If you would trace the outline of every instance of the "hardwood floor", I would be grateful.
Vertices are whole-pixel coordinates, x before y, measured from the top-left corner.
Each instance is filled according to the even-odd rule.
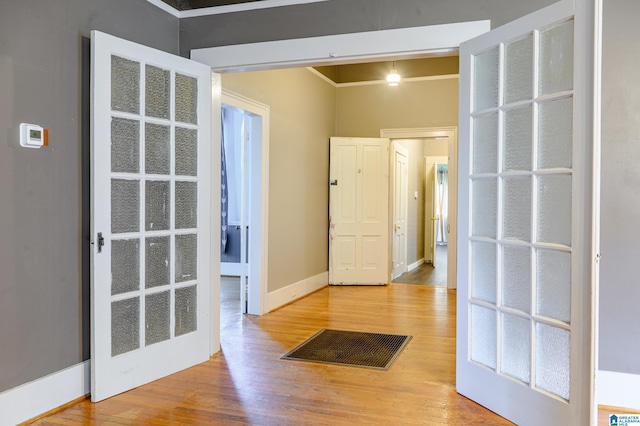
[[[262,317],[240,315],[238,293],[231,279],[223,284],[222,307],[223,311],[222,350],[207,362],[96,404],[84,400],[35,423],[39,425],[210,425],[214,424],[291,425],[350,425],[354,424],[389,425],[505,425],[512,424],[455,392],[455,291],[429,286],[394,284],[384,287],[328,287]],[[323,328],[405,334],[413,335],[413,339],[389,371],[384,371],[279,360],[280,356]],[[609,413],[619,411],[601,410],[599,424],[606,425]]]
[[[392,281],[395,283],[400,283],[422,285],[427,285],[445,287],[447,286],[447,245],[437,246],[436,261],[436,267],[435,269],[431,263],[424,263],[417,268],[404,274]]]
[[[239,315],[228,321],[222,336],[222,351],[207,362],[99,403],[81,402],[36,423],[40,425],[81,424],[153,424],[162,425],[185,424],[253,424],[257,425],[342,424],[474,424],[501,425],[510,423],[455,392],[455,292],[442,288],[397,284],[384,287],[328,287],[281,309],[260,317]],[[414,337],[389,371],[382,371],[279,360],[280,356],[323,328],[408,334]]]

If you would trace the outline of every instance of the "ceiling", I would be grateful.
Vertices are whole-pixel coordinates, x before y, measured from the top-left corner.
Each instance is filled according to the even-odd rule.
[[[407,60],[390,61],[315,67],[315,69],[333,81],[338,84],[384,80],[392,68],[396,69],[403,79],[444,75],[458,74],[459,70],[459,56],[446,56]]]
[[[212,7],[235,5],[247,3],[256,3],[261,2],[266,0],[161,0],[165,3],[180,11]]]

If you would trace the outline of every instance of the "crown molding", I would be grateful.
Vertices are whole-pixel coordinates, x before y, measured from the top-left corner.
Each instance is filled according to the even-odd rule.
[[[327,1],[329,0],[271,0],[255,1],[229,5],[204,8],[180,11],[172,7],[160,0],[147,0],[148,2],[170,14],[180,19],[185,18],[223,14],[263,9],[312,3]]]

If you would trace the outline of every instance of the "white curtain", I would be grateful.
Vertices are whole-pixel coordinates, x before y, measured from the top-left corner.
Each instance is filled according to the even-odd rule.
[[[438,165],[437,175],[436,194],[437,209],[440,220],[437,232],[437,243],[447,244],[448,233],[447,235],[448,221],[448,169],[447,165]]]

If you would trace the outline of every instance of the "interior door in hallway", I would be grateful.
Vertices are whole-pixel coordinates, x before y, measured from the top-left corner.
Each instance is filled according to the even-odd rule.
[[[329,250],[329,283],[336,285],[383,285],[389,283],[389,140],[373,138],[346,138],[332,137],[330,141]]]
[[[407,239],[408,217],[408,166],[409,150],[396,142],[394,143],[393,182],[392,225],[393,223],[392,234],[393,241],[392,246],[392,264],[393,270],[391,279],[395,279],[407,271]]]
[[[459,244],[456,385],[460,393],[519,425],[594,424],[594,364],[596,331],[593,327],[595,287],[597,276],[597,189],[591,185],[598,172],[594,156],[595,138],[592,118],[596,110],[595,35],[595,2],[587,0],[566,0],[553,5],[462,44],[460,58]]]
[[[92,35],[91,198],[91,229],[93,246],[91,256],[91,396],[93,401],[99,401],[207,360],[210,352],[210,296],[211,208],[210,204],[212,75],[208,66],[95,31]]]

